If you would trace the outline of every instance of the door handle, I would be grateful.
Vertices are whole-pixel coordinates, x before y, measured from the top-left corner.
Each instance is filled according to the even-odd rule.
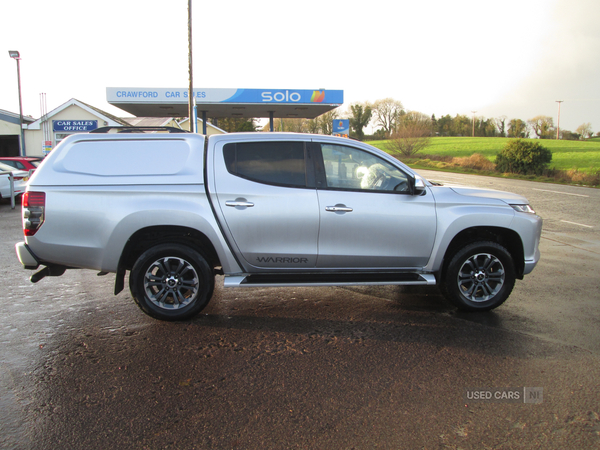
[[[253,207],[254,205],[254,203],[245,201],[239,201],[235,200],[237,201],[226,201],[225,204],[226,206],[231,207]]]
[[[347,207],[343,205],[337,205],[333,206],[327,206],[325,209],[326,211],[331,212],[352,212],[353,210],[353,208]]]

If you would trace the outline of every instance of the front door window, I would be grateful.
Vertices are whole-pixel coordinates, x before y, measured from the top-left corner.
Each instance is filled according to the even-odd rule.
[[[324,144],[321,148],[323,157],[326,179],[328,188],[358,190],[385,191],[408,191],[408,180],[407,175],[383,159],[364,151],[347,146]]]

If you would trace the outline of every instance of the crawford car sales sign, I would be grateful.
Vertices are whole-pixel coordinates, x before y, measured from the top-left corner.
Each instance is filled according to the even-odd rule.
[[[88,132],[94,130],[98,128],[98,120],[53,120],[53,131],[58,132],[62,131],[65,132]]]

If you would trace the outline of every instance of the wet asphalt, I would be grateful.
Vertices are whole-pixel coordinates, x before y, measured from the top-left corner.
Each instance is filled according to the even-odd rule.
[[[526,195],[545,221],[541,245],[542,259],[532,274],[517,283],[509,300],[494,312],[462,314],[447,305],[435,287],[262,288],[224,289],[221,276],[210,304],[196,319],[180,323],[159,322],[142,314],[127,291],[112,296],[114,275],[99,277],[92,271],[67,271],[66,275],[32,284],[14,255],[14,243],[22,240],[19,207],[13,211],[5,200],[0,205],[0,273],[2,280],[0,319],[0,448],[7,449],[425,449],[600,448],[600,190],[432,172],[424,172],[429,178],[512,191]],[[467,393],[501,388],[522,394],[525,387],[538,388],[537,403],[472,400]]]

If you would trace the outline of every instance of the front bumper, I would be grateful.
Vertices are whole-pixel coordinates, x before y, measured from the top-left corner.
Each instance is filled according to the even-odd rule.
[[[533,260],[527,260],[525,261],[524,270],[524,275],[531,273],[540,259],[540,253],[539,248],[536,248],[535,254]]]

